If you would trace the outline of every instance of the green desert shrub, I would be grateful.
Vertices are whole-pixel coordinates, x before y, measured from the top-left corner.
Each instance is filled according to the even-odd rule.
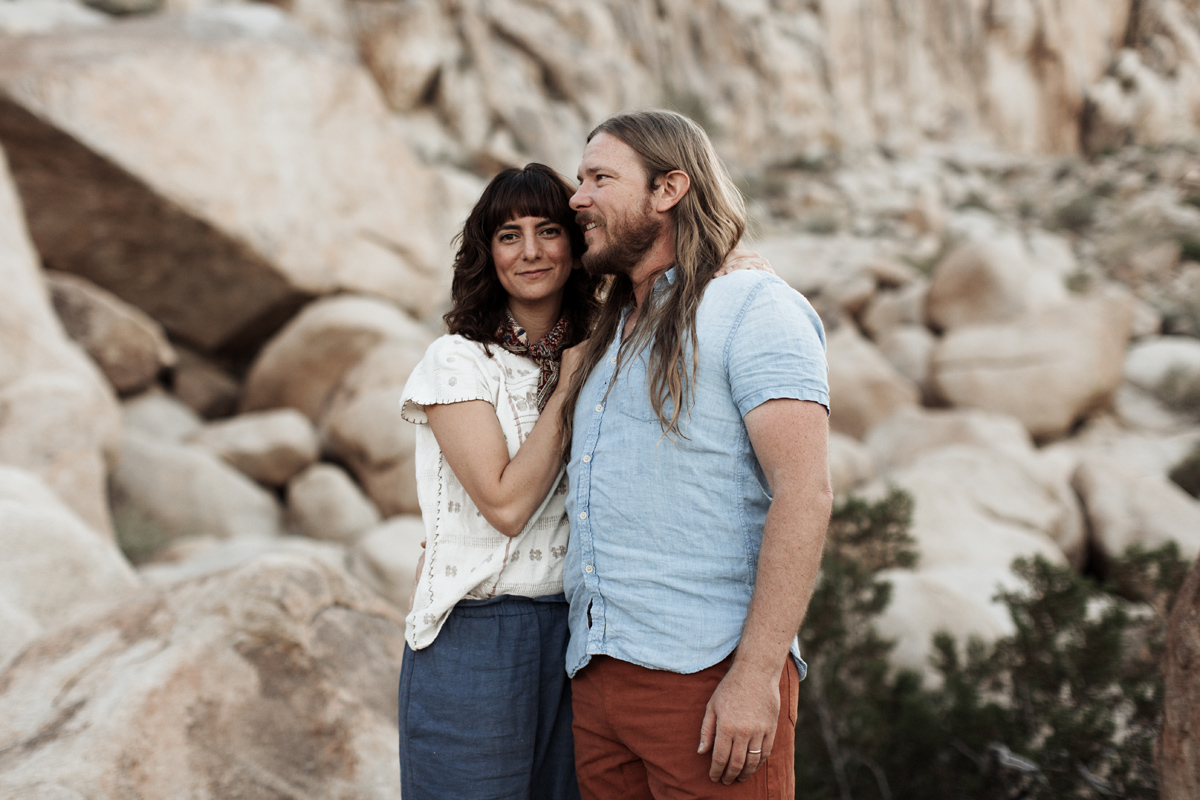
[[[989,645],[974,639],[962,646],[946,633],[935,636],[933,665],[943,681],[937,688],[926,687],[917,673],[892,669],[886,660],[892,644],[877,635],[872,623],[890,600],[890,588],[877,576],[882,569],[912,566],[916,559],[908,529],[912,506],[908,496],[896,491],[875,505],[852,499],[835,509],[820,579],[800,638],[811,670],[801,688],[796,760],[797,797],[838,800],[962,797],[1002,800],[1045,798],[1157,797],[1152,748],[1161,726],[1163,686],[1159,670],[1170,602],[1189,569],[1173,544],[1154,551],[1132,550],[1109,564],[1105,582],[1039,558],[1018,560],[1013,566],[1023,588],[998,594],[1013,620],[1016,633]]]

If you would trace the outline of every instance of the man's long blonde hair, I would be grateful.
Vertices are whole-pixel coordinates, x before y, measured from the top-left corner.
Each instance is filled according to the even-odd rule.
[[[648,190],[652,191],[668,172],[679,170],[690,176],[690,188],[671,211],[675,249],[675,279],[670,285],[648,293],[633,331],[620,348],[617,367],[620,371],[626,358],[650,346],[647,372],[649,396],[665,436],[682,435],[680,421],[691,405],[691,390],[697,367],[696,313],[705,288],[729,252],[738,244],[746,228],[745,203],[703,129],[691,120],[675,112],[655,109],[614,115],[597,126],[588,136],[589,142],[602,131],[619,139],[636,152],[647,174]],[[615,275],[599,313],[584,355],[584,361],[563,407],[564,447],[569,449],[572,431],[573,410],[584,382],[616,335],[623,309],[633,300],[633,285],[628,275]]]

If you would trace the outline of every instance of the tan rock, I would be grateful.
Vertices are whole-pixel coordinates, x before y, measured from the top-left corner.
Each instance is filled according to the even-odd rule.
[[[923,399],[932,398],[934,393],[931,381],[932,354],[936,340],[928,328],[921,325],[901,324],[887,329],[876,338],[876,345],[883,356],[900,374],[917,386]]]
[[[947,330],[969,325],[1012,321],[1031,311],[1058,305],[1066,300],[1066,290],[1059,276],[1050,271],[1038,269],[1026,244],[1017,234],[1006,231],[994,231],[986,238],[972,239],[954,249],[935,266],[930,281],[925,310],[930,323],[936,328]]]
[[[345,568],[347,554],[344,547],[336,543],[317,541],[303,536],[284,536],[268,539],[220,539],[210,535],[179,540],[156,552],[151,560],[138,567],[138,575],[147,583],[163,585],[189,580],[234,568],[266,556],[300,557],[319,562],[335,570]]]
[[[5,630],[5,636],[0,641],[0,673],[20,652],[24,647],[41,633],[43,627],[29,614],[4,597],[0,597],[0,629]]]
[[[349,571],[407,615],[409,608],[410,598],[416,577],[416,567],[422,553],[421,542],[425,539],[426,531],[420,516],[399,516],[388,520],[363,536],[349,551],[347,560]]]
[[[114,520],[123,549],[135,560],[144,560],[156,550],[180,538],[207,535],[223,538],[267,538],[282,535],[281,509],[272,495],[206,449],[155,439],[134,431],[127,431],[124,437],[121,460],[109,478]]]
[[[189,442],[211,450],[237,469],[260,483],[270,486],[282,486],[296,474],[316,461],[319,455],[319,447],[315,430],[307,417],[291,408],[252,413],[209,424],[191,436]]]
[[[176,356],[161,327],[147,315],[85,279],[66,273],[48,271],[46,277],[55,309],[68,335],[82,347],[97,363],[118,392],[128,394],[147,388],[162,370],[175,364]]]
[[[112,800],[131,797],[231,797],[270,794],[313,797],[395,798],[397,790],[396,681],[403,648],[403,623],[396,611],[348,576],[315,560],[292,556],[268,556],[232,570],[161,588],[151,586],[112,609],[38,639],[3,674],[4,693],[0,695],[0,746],[9,754],[0,778],[0,795],[11,797],[85,797]]]
[[[296,408],[314,421],[319,420],[339,382],[377,345],[387,340],[426,341],[431,338],[417,323],[391,304],[372,298],[349,296],[338,296],[320,300],[308,306],[265,346],[252,366],[246,380],[242,402],[243,412],[282,407]]]
[[[1033,444],[1028,433],[1018,420],[1004,415],[966,409],[934,409],[908,408],[900,411],[871,430],[865,440],[866,446],[882,470],[908,464],[925,454],[950,445],[968,445],[984,447],[1022,457],[1033,455]]]
[[[207,351],[254,346],[308,298],[337,289],[379,294],[421,313],[440,295],[436,266],[445,259],[445,245],[432,238],[434,210],[427,207],[429,176],[401,139],[368,73],[354,62],[324,48],[268,7],[232,6],[191,15],[166,15],[92,30],[23,38],[6,46],[0,82],[9,100],[0,105],[0,142],[7,149],[39,251],[51,266],[84,276],[150,314],[177,337]],[[188,86],[188,101],[180,102],[179,86]]]
[[[176,397],[160,389],[156,388],[125,400],[122,405],[122,416],[126,432],[136,432],[151,438],[170,442],[181,443],[203,428],[204,422],[195,412]]]
[[[177,349],[178,361],[172,371],[170,386],[174,395],[198,414],[207,419],[223,418],[235,414],[240,401],[241,386],[237,379],[216,362],[185,348]]]
[[[903,325],[908,325],[924,327],[926,298],[929,288],[928,280],[918,279],[910,282],[893,291],[881,291],[876,293],[862,315],[861,319],[864,329],[870,336],[878,341],[882,334],[891,329]]]
[[[94,27],[106,24],[111,20],[106,15],[69,0],[22,0],[22,2],[10,2],[0,5],[0,34],[15,36],[42,34],[61,29]]]
[[[933,381],[937,392],[953,406],[964,406],[1010,415],[1020,419],[1035,439],[1064,435],[1075,421],[1109,401],[1120,382],[1131,313],[1127,298],[1101,294],[1026,316],[1012,322],[970,326],[953,330],[939,341],[933,352]]]
[[[1126,380],[1172,406],[1200,415],[1200,340],[1186,336],[1162,336],[1148,338],[1137,342],[1130,347],[1124,366],[1124,373]]]
[[[989,643],[1014,632],[1012,622],[1004,607],[992,599],[999,590],[1011,586],[1016,579],[1006,565],[973,565],[960,567],[946,567],[930,570],[886,570],[878,576],[892,585],[891,602],[874,623],[880,635],[897,643],[888,658],[895,668],[915,670],[923,675],[929,687],[939,685],[942,677],[931,664],[933,636],[940,632],[949,632],[964,651],[966,642],[973,637]]]
[[[951,445],[926,454],[906,466],[889,472],[863,490],[865,496],[881,495],[892,485],[907,491],[915,499],[911,534],[917,541],[921,569],[954,568],[977,565],[991,569],[1008,566],[1017,557],[1041,554],[1054,563],[1065,564],[1064,545],[1074,552],[1082,551],[1083,537],[1078,521],[1051,480],[1024,460],[998,450],[967,445]]]
[[[31,472],[0,465],[0,603],[8,606],[10,616],[26,619],[14,631],[15,637],[28,636],[30,619],[42,630],[61,624],[93,606],[124,597],[137,587],[138,581],[130,565],[111,543],[103,539],[61,501],[46,483]],[[10,639],[7,629],[2,639]]]
[[[352,544],[381,521],[380,513],[345,471],[333,464],[319,463],[309,467],[292,479],[287,485],[287,503],[290,522],[302,533],[309,538]]]
[[[1121,556],[1127,548],[1136,544],[1150,550],[1172,541],[1176,543],[1184,557],[1190,560],[1200,554],[1200,503],[1166,478],[1140,475],[1115,460],[1101,456],[1092,456],[1082,459],[1074,475],[1073,484],[1081,499],[1090,524],[1093,544],[1102,556],[1111,558]]]
[[[864,444],[849,436],[832,430],[829,437],[828,461],[832,487],[835,495],[844,495],[853,488],[875,477],[875,464],[870,451]]]
[[[415,427],[401,418],[400,397],[409,375],[421,358],[432,337],[423,333],[418,338],[393,340],[373,349],[346,378],[331,400],[320,426],[321,437],[326,451],[348,465],[368,494],[385,516],[419,513],[416,491],[414,459],[415,453]]]
[[[918,388],[894,368],[880,353],[876,347],[858,333],[852,325],[845,324],[829,335],[827,341],[831,403],[830,423],[833,429],[860,439],[874,426],[902,408],[917,406],[920,396]]]
[[[1197,671],[1200,663],[1200,559],[1198,559],[1176,597],[1170,617],[1164,662],[1165,692],[1163,700],[1164,715],[1163,728],[1156,757],[1162,800],[1188,800],[1200,795],[1200,675]]]
[[[451,21],[443,13],[438,4],[383,4],[357,1],[354,5],[355,30],[363,59],[381,88],[389,106],[397,112],[412,112],[432,89],[441,69],[448,69],[461,52]]]
[[[52,309],[18,199],[7,171],[4,154],[0,151],[0,282],[4,287],[4,314],[0,314],[0,461],[37,472],[97,533],[111,539],[112,529],[105,494],[105,468],[115,460],[119,448],[120,420],[115,394],[93,362],[66,337]]]

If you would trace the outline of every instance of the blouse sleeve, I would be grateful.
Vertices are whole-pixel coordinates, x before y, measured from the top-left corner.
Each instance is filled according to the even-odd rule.
[[[407,380],[400,400],[402,417],[407,421],[416,424],[428,424],[424,406],[479,400],[496,404],[499,381],[486,370],[489,360],[478,344],[457,336],[443,336],[432,343]]]

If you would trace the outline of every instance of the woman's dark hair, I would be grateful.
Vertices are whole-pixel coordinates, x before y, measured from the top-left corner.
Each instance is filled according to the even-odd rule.
[[[492,237],[499,226],[511,220],[527,216],[547,218],[561,225],[569,238],[573,259],[579,259],[585,248],[583,236],[568,202],[576,190],[568,180],[543,164],[530,163],[525,168],[508,168],[493,178],[472,210],[456,240],[459,244],[453,267],[452,307],[443,317],[450,333],[487,344],[498,342],[496,334],[505,314],[507,295],[497,276],[491,253]],[[597,291],[601,281],[583,269],[573,269],[564,287],[563,312],[571,323],[566,345],[573,346],[587,337],[593,313],[598,306]]]

